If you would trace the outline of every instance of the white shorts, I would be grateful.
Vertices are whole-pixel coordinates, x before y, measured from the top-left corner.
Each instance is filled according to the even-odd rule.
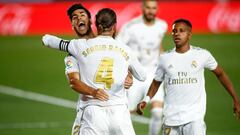
[[[133,85],[127,90],[128,104],[129,110],[132,111],[136,110],[137,106],[137,105],[145,96],[146,95],[151,84],[153,79],[153,76],[148,76],[147,80],[144,82],[139,81],[134,78],[133,79]],[[164,93],[165,93],[163,88],[164,88],[162,84],[159,89],[155,95],[150,102],[157,101],[163,102],[164,100]]]
[[[82,123],[80,129],[80,135],[135,135],[135,134],[130,116],[130,113],[126,105],[121,105],[109,106],[103,107],[94,105],[90,105],[85,108],[83,112],[83,115],[81,123]]]
[[[196,120],[198,121],[194,121],[183,125],[177,126],[168,126],[163,124],[163,135],[206,135],[206,126],[204,120]]]
[[[83,111],[82,109],[78,109],[76,117],[72,127],[72,130],[71,135],[79,135],[80,131],[81,122]]]

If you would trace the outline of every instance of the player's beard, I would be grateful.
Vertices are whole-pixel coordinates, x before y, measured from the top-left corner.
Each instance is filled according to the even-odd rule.
[[[148,14],[144,14],[144,19],[148,22],[153,22],[155,19],[156,15],[152,14],[146,15]]]

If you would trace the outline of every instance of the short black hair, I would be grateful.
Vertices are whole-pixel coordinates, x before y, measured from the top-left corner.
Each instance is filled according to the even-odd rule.
[[[172,23],[174,24],[179,23],[184,23],[191,29],[192,29],[192,25],[190,21],[186,19],[181,18],[176,20]]]
[[[99,11],[98,12],[95,17],[96,17],[96,19],[95,24],[97,28],[101,28],[104,31],[109,28],[111,28],[116,22],[117,24],[117,17],[115,11],[109,8],[104,8]]]
[[[80,9],[84,10],[87,14],[88,18],[91,19],[91,15],[89,11],[89,10],[86,9],[82,4],[78,3],[77,4],[73,4],[67,11],[68,17],[69,15],[70,20],[72,20],[72,14],[75,10]]]

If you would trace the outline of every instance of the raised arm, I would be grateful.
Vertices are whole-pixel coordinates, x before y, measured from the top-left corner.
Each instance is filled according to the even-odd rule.
[[[236,115],[237,119],[240,119],[240,105],[239,98],[230,80],[227,75],[222,68],[218,65],[216,69],[212,71],[216,76],[221,83],[225,88],[229,94],[230,94],[233,99],[234,107],[233,107],[235,115]]]
[[[47,47],[60,50],[64,51],[68,51],[67,48],[68,45],[70,41],[65,41],[62,39],[55,36],[46,34],[46,36],[45,34],[42,38],[43,45],[47,46]]]

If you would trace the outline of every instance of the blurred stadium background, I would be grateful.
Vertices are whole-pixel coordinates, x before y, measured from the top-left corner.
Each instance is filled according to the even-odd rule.
[[[63,58],[67,54],[44,48],[41,44],[41,36],[46,33],[52,34],[56,34],[67,39],[76,38],[72,30],[66,11],[72,3],[80,2],[84,5],[91,11],[93,20],[96,12],[103,7],[109,7],[115,10],[118,16],[118,29],[127,21],[141,13],[141,0],[132,1],[124,0],[84,0],[80,1],[48,0],[41,0],[41,2],[34,0],[0,0],[0,103],[0,135],[40,135],[44,134],[61,135],[65,135],[70,134],[72,123],[75,117],[75,102],[79,95],[69,88],[64,72],[64,67]],[[193,33],[192,44],[210,50],[220,64],[229,75],[239,95],[240,95],[240,64],[239,60],[240,56],[240,1],[236,0],[203,0],[199,1],[193,0],[163,0],[159,2],[159,10],[158,17],[166,20],[169,25],[169,31],[164,39],[163,44],[166,50],[173,47],[173,43],[170,36],[171,23],[176,19],[181,18],[189,19],[193,25]],[[207,135],[240,135],[240,122],[236,120],[233,115],[232,104],[231,98],[217,80],[214,75],[207,71],[206,76],[207,102],[207,111],[205,119],[207,126]],[[146,119],[134,119],[134,125],[137,135],[147,135],[149,113],[147,110],[144,116]]]

